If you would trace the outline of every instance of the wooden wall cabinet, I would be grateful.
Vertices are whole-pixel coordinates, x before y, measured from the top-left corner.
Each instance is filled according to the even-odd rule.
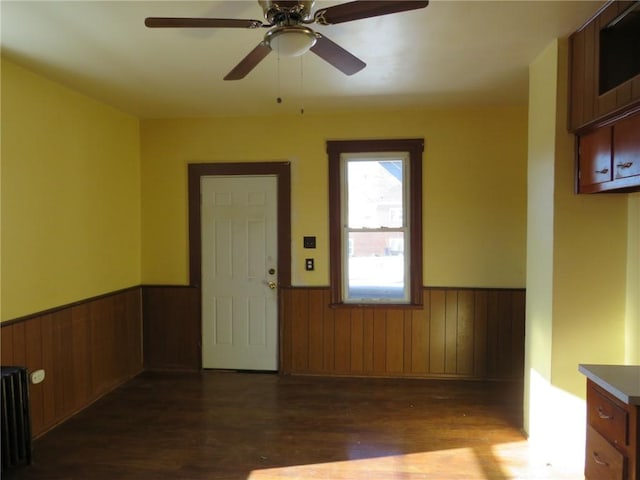
[[[577,189],[578,193],[593,193],[610,191],[621,192],[636,191],[640,190],[640,113],[617,120],[612,124],[589,131],[578,136],[578,151],[577,172],[578,176]]]
[[[640,108],[640,55],[638,51],[638,28],[640,12],[640,1],[614,1],[607,3],[589,22],[569,37],[570,64],[569,121],[569,130],[578,133],[629,112]],[[614,29],[613,24],[624,31],[612,41],[609,33]]]

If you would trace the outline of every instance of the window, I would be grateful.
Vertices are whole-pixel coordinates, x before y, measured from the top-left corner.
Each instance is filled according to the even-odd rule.
[[[422,203],[421,196],[423,139],[406,140],[328,141],[330,198],[330,246],[332,303],[337,304],[422,304]]]

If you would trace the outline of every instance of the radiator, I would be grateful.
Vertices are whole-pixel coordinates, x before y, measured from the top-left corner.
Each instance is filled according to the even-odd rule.
[[[31,463],[31,430],[29,410],[28,377],[26,367],[3,367],[1,369],[1,416],[0,420],[1,426],[1,471]]]

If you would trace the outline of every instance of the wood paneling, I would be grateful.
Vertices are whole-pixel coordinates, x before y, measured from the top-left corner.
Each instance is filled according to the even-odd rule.
[[[571,88],[569,94],[569,122],[568,126],[570,130],[584,123],[584,107],[585,103],[583,97],[586,90],[585,85],[585,50],[586,32],[584,30],[575,33],[569,40],[570,46],[570,67],[569,71]]]
[[[142,286],[144,346],[144,365],[147,370],[199,370],[201,366],[201,333],[200,310],[200,290],[194,287],[178,286]]]
[[[583,124],[593,119],[595,115],[594,110],[597,85],[596,74],[596,60],[595,56],[596,48],[596,31],[595,24],[591,23],[585,29],[585,40],[584,53],[585,65],[584,72],[585,78],[584,85],[585,89],[582,93],[582,100],[584,104],[582,123]]]
[[[424,288],[424,305],[417,309],[389,307],[343,306],[331,308],[329,288],[313,288],[289,288],[281,290],[283,309],[281,313],[283,336],[281,367],[282,373],[401,377],[405,376],[489,379],[522,379],[524,364],[525,291],[521,289],[488,289]]]
[[[39,384],[30,386],[32,433],[37,437],[91,403],[120,384],[136,375],[142,370],[141,307],[140,289],[136,287],[2,324],[1,332],[2,344],[1,361],[3,365],[23,365],[31,372],[40,369],[45,369],[45,380]]]

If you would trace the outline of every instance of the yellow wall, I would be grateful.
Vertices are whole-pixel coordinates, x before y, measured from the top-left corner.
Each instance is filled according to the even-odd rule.
[[[187,164],[206,162],[292,161],[292,281],[294,285],[328,285],[328,169],[324,143],[329,139],[399,138],[424,137],[424,281],[427,286],[523,287],[525,283],[526,189],[526,110],[522,108],[486,108],[479,109],[401,111],[339,115],[313,115],[308,112],[303,116],[254,117],[211,119],[144,120],[141,125],[142,163],[142,276],[145,283],[188,283],[187,214]],[[304,272],[302,242],[303,235],[317,235],[316,271]]]
[[[2,64],[2,138],[1,285],[2,320],[11,319],[140,283],[140,188],[139,123],[137,119],[56,84],[3,59]]]
[[[536,411],[530,411],[540,403],[533,398],[539,394],[532,387],[533,379],[538,377],[542,381],[550,381],[551,374],[552,319],[553,249],[553,223],[554,219],[553,194],[555,187],[554,165],[555,161],[557,50],[556,44],[552,44],[530,65],[529,86],[528,159],[527,266],[527,284],[525,355],[525,404],[524,419],[525,427],[531,435],[537,423],[531,422],[529,416],[536,416]]]
[[[530,66],[529,188],[527,311],[525,425],[533,444],[543,446],[547,460],[555,465],[573,460],[579,466],[583,460],[585,377],[578,372],[579,363],[601,363],[624,364],[629,341],[625,336],[628,330],[637,327],[637,320],[631,321],[626,313],[626,304],[637,304],[638,291],[630,288],[627,280],[637,269],[637,258],[630,254],[628,246],[639,238],[627,232],[631,217],[628,212],[629,196],[624,194],[594,195],[578,195],[574,194],[574,139],[566,130],[568,61],[567,40],[552,43]]]
[[[636,193],[629,196],[628,215],[628,250],[627,273],[627,293],[626,316],[626,363],[640,365],[640,193]]]

